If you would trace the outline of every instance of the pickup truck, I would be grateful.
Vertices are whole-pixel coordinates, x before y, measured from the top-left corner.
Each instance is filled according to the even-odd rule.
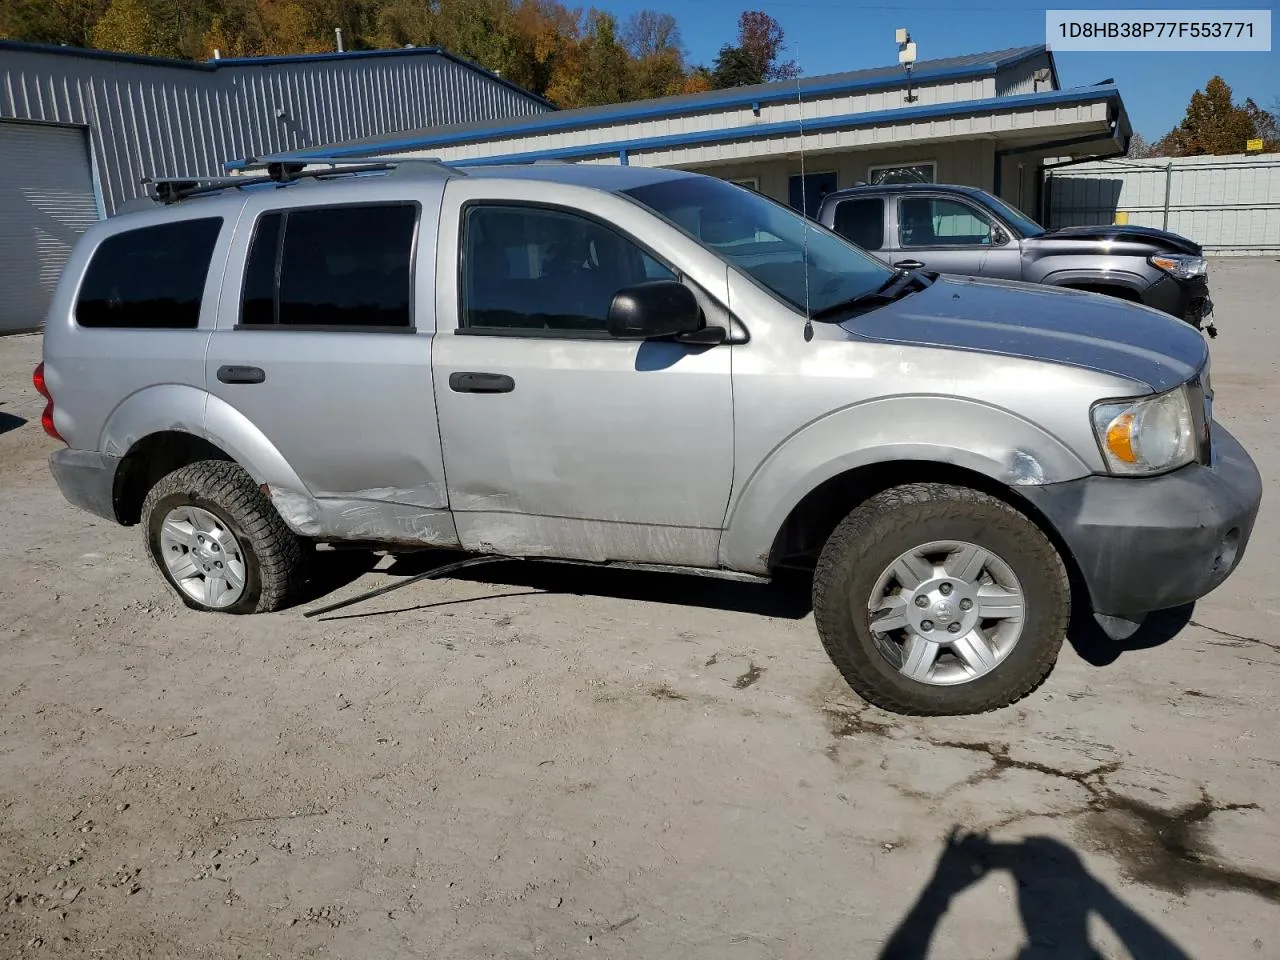
[[[914,183],[857,186],[827,194],[816,218],[886,263],[898,267],[1039,283],[1102,293],[1149,306],[1179,318],[1216,337],[1203,248],[1183,236],[1149,227],[1122,225],[1076,226],[1048,230],[1015,208],[982,189],[964,186]]]

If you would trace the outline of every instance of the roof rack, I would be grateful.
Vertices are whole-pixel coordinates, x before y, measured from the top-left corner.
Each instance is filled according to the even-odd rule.
[[[402,175],[451,177],[466,175],[465,171],[446,163],[437,157],[379,156],[338,156],[295,154],[278,154],[264,158],[247,158],[242,166],[244,170],[266,169],[269,175],[275,170],[300,173],[308,166],[327,165],[337,172],[339,167],[358,168],[375,164]]]
[[[292,155],[279,155],[268,158],[248,158],[244,169],[264,169],[266,174],[257,176],[240,175],[219,177],[143,178],[142,184],[153,188],[149,193],[151,200],[169,204],[193,197],[233,189],[273,184],[282,185],[302,179],[317,179],[373,172],[385,172],[390,176],[439,177],[466,176],[465,172],[449,166],[434,158],[361,157],[357,158],[307,157]],[[305,169],[313,165],[324,165],[319,169]]]

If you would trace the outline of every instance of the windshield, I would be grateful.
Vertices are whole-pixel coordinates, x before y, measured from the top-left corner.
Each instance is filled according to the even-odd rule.
[[[682,177],[624,191],[628,195],[692,237],[803,314],[806,306],[806,239],[808,267],[808,307],[812,315],[880,289],[893,274],[886,266],[824,227],[750,189],[709,177]]]
[[[1004,217],[1016,230],[1022,233],[1024,237],[1033,237],[1038,236],[1046,232],[1044,228],[1019,210],[994,195],[985,194],[985,199],[989,206]]]

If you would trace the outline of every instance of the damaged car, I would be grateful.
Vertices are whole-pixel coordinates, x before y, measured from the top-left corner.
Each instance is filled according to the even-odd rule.
[[[764,582],[788,567],[810,570],[817,635],[854,691],[884,709],[913,714],[963,714],[1004,707],[1031,692],[1054,666],[1074,607],[1123,639],[1151,612],[1191,602],[1222,584],[1244,557],[1261,499],[1261,477],[1245,448],[1214,417],[1208,343],[1189,324],[1119,298],[890,266],[784,205],[718,179],[664,168],[559,164],[458,167],[417,159],[275,160],[227,181],[158,182],[155,197],[90,228],[75,247],[51,304],[35,386],[47,400],[43,427],[63,444],[49,459],[54,479],[69,502],[116,523],[135,526],[158,575],[187,606],[216,615],[276,612],[294,602],[316,545],[334,543],[673,571]]]

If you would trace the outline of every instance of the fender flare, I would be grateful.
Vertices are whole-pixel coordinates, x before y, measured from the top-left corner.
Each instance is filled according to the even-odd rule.
[[[970,470],[1012,488],[1064,481],[1092,473],[1090,466],[1063,442],[1039,426],[1003,408],[971,400],[933,395],[911,395],[877,399],[839,409],[803,427],[774,448],[751,474],[731,502],[720,547],[720,563],[726,568],[767,575],[769,554],[777,534],[792,511],[819,485],[846,472],[875,464],[908,462],[947,464]]]
[[[311,493],[281,453],[249,418],[225,401],[198,388],[179,384],[162,384],[143,389],[129,396],[112,411],[103,427],[99,448],[107,456],[123,458],[141,441],[154,434],[168,432],[186,433],[203,439],[224,452],[247,471],[257,484],[266,484],[285,522],[297,533],[305,535],[313,532],[319,517]]]
[[[1093,286],[1103,286],[1120,287],[1140,295],[1151,285],[1151,281],[1140,274],[1122,270],[1104,272],[1088,269],[1059,269],[1045,274],[1038,282],[1042,284],[1063,287],[1067,287],[1078,284],[1085,284]]]

